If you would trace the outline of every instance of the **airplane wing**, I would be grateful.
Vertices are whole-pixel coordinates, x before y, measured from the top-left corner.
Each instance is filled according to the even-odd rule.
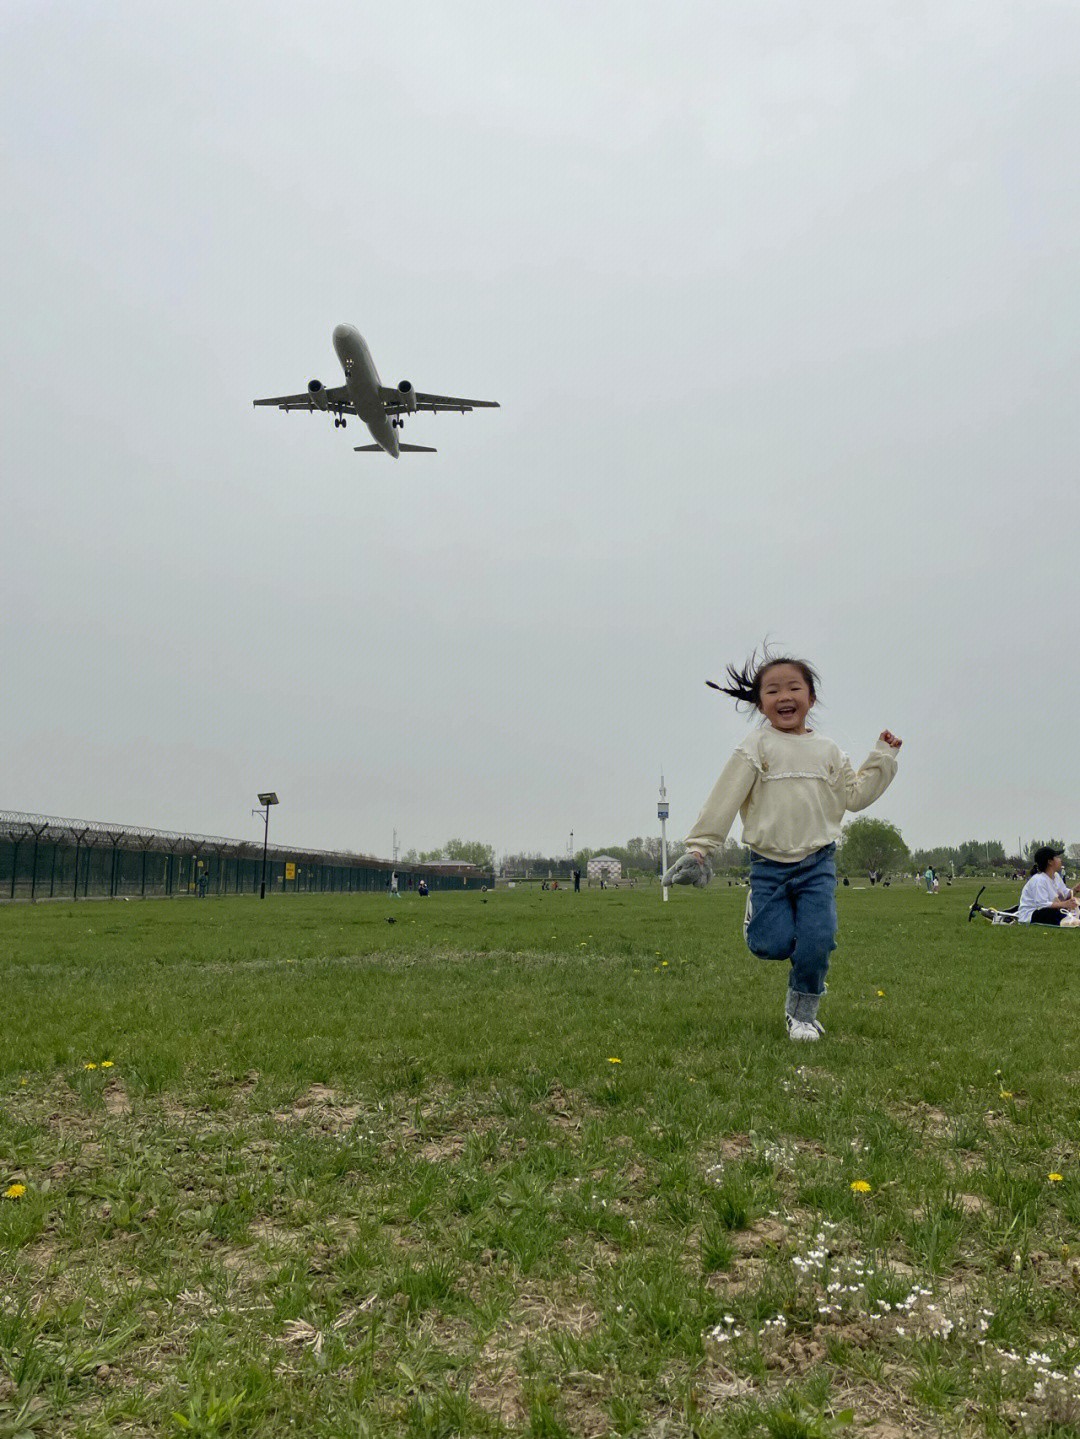
[[[287,411],[297,410],[314,411],[320,409],[314,403],[309,393],[305,392],[295,395],[258,399],[252,403],[256,406],[272,406]],[[329,407],[336,411],[351,415],[356,413],[345,385],[323,390]]]
[[[477,408],[499,408],[499,402],[466,399],[415,392],[415,410],[435,412],[444,411],[458,411],[464,413]],[[380,394],[386,413],[393,414],[408,412],[410,407],[406,404],[400,391],[396,387],[380,386]]]

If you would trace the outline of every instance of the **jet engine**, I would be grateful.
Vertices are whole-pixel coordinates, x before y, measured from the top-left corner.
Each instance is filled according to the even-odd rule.
[[[415,413],[416,409],[416,397],[414,388],[411,382],[407,380],[402,380],[397,387],[404,409],[411,413]]]
[[[307,391],[311,401],[320,410],[327,411],[329,407],[325,386],[316,378],[308,382]]]

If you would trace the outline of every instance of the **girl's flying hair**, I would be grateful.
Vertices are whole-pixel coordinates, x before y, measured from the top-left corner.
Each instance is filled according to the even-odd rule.
[[[816,700],[819,677],[811,665],[802,659],[771,653],[766,642],[762,647],[760,660],[756,649],[740,670],[728,663],[726,673],[731,682],[728,686],[706,681],[710,686],[740,702],[760,708],[762,679],[768,670],[779,665],[788,664],[798,669],[807,683],[812,701]]]

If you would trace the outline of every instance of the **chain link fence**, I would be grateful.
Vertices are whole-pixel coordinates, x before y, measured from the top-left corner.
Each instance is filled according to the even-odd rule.
[[[27,900],[241,895],[259,894],[263,875],[263,845],[258,843],[0,810],[0,901]],[[400,892],[408,894],[424,879],[431,891],[478,889],[493,885],[493,877],[464,864],[402,864],[366,855],[268,845],[266,853],[266,893],[356,893],[389,891],[391,874],[397,872]]]

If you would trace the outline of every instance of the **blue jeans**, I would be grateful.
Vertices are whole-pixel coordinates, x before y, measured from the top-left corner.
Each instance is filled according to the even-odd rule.
[[[747,900],[744,934],[750,951],[760,958],[792,961],[788,987],[795,992],[813,995],[823,994],[830,953],[836,948],[837,916],[835,896],[836,878],[834,857],[835,845],[830,844],[795,863],[779,863],[752,852],[750,890]]]

